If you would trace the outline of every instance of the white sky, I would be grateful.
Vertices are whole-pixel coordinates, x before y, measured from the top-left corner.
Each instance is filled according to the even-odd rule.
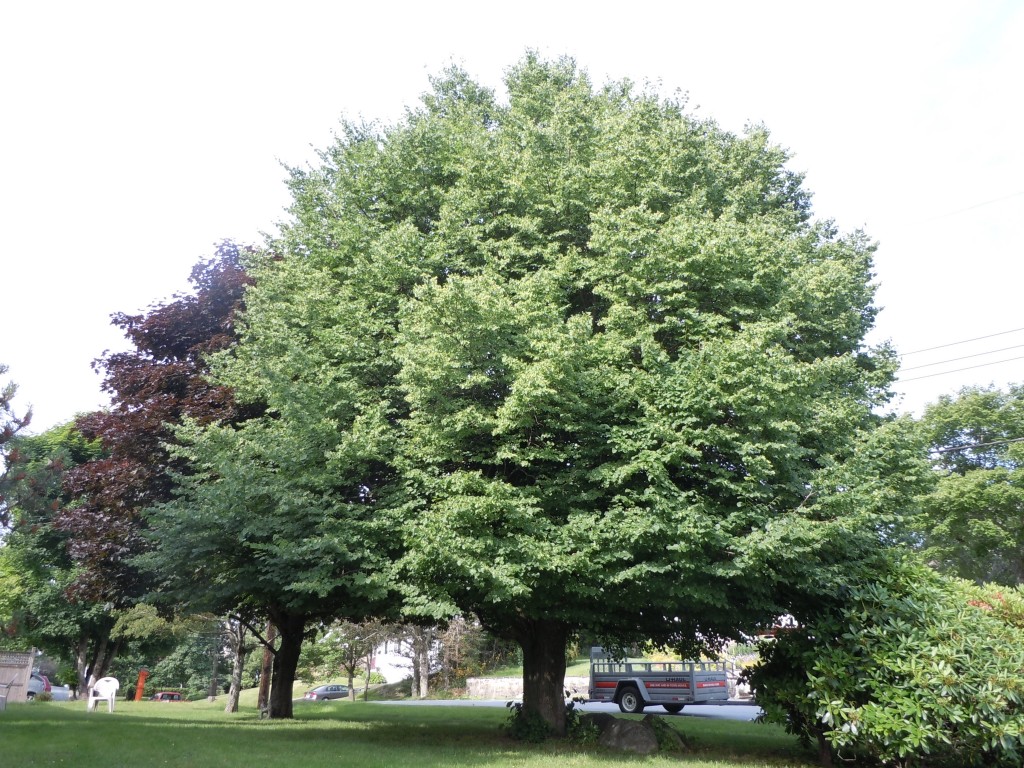
[[[20,387],[16,405],[35,407],[34,432],[106,403],[90,361],[124,342],[108,320],[115,311],[135,312],[184,288],[190,268],[223,238],[255,243],[281,219],[288,201],[282,164],[302,165],[329,142],[340,117],[394,120],[428,88],[427,77],[454,61],[492,88],[529,46],[548,56],[572,55],[597,83],[624,77],[689,92],[691,108],[732,130],[760,121],[795,155],[790,167],[805,172],[818,217],[834,218],[843,231],[861,227],[881,243],[876,265],[883,310],[873,339],[891,339],[902,353],[998,333],[992,338],[906,358],[907,368],[1008,347],[1001,352],[903,373],[901,409],[913,410],[966,384],[1024,382],[1024,358],[991,366],[991,361],[1024,357],[1021,250],[1024,192],[1024,3],[1019,0],[947,2],[628,2],[392,2],[388,3],[288,2],[11,1],[0,6],[0,360]],[[980,368],[924,378],[929,374],[981,364]]]

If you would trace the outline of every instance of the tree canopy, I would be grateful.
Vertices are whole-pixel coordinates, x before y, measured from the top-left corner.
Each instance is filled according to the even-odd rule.
[[[66,473],[75,467],[98,458],[101,451],[97,441],[87,441],[71,423],[54,427],[38,435],[21,435],[14,440],[7,495],[11,518],[11,529],[0,549],[0,573],[5,582],[0,599],[0,627],[17,647],[39,646],[76,669],[79,688],[84,690],[91,673],[99,678],[117,653],[118,643],[112,637],[118,613],[100,603],[69,600],[67,592],[76,575],[77,564],[68,552],[69,536],[54,524],[63,509],[75,501],[62,487]]]
[[[227,525],[267,576],[285,580],[287,597],[308,606],[338,596],[337,610],[354,610],[401,587],[406,614],[437,617],[473,611],[491,632],[518,641],[524,651],[525,708],[564,730],[561,688],[566,640],[578,631],[617,644],[645,638],[694,651],[785,613],[809,610],[843,580],[844,564],[876,546],[883,533],[877,518],[836,501],[847,487],[836,481],[856,460],[878,421],[871,409],[886,400],[895,362],[891,351],[864,346],[874,315],[870,239],[812,219],[809,193],[762,127],[737,136],[687,113],[686,106],[619,82],[596,88],[571,60],[545,61],[530,53],[507,72],[504,101],[457,69],[438,77],[420,105],[392,127],[346,124],[315,167],[291,171],[292,213],[248,291],[240,342],[214,366],[216,382],[233,388],[239,400],[268,406],[259,420],[188,430],[185,452],[205,474],[151,522],[158,530],[183,531],[201,513],[210,553]]]
[[[103,387],[111,396],[112,408],[78,418],[78,428],[88,439],[102,442],[103,455],[70,470],[65,478],[66,488],[77,503],[64,507],[55,524],[70,535],[72,554],[79,566],[72,592],[90,600],[128,605],[150,587],[142,580],[132,558],[146,549],[141,512],[148,506],[170,498],[174,474],[184,468],[168,454],[167,445],[174,442],[173,427],[187,417],[204,423],[237,416],[229,390],[210,384],[203,378],[209,354],[230,344],[233,338],[233,314],[248,280],[240,264],[238,247],[226,241],[219,246],[215,258],[197,264],[191,275],[194,293],[177,296],[138,315],[115,314],[112,322],[123,330],[133,349],[106,355],[93,365],[105,373]]]
[[[23,414],[18,416],[13,401],[17,391],[17,385],[12,382],[4,382],[0,387],[0,531],[9,523],[8,482],[9,454],[12,441],[17,434],[31,422],[31,408]],[[8,367],[0,362],[0,376],[4,376],[8,371]]]
[[[955,397],[945,396],[927,407],[920,421],[925,437],[933,452],[934,464],[939,475],[936,488],[923,499],[922,527],[925,538],[926,556],[941,570],[980,582],[991,581],[1007,585],[1024,585],[1024,385],[1012,385],[1005,391],[992,388],[965,388]]]

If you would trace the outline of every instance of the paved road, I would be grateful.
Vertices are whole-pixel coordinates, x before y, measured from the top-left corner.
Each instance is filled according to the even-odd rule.
[[[753,720],[762,712],[758,706],[744,703],[730,703],[725,705],[687,705],[677,717],[699,717],[715,719],[741,720],[746,721]],[[427,700],[411,700],[370,702],[383,705],[396,706],[450,706],[473,707],[505,707],[506,700]],[[580,710],[586,712],[598,712],[619,713],[618,705],[606,703],[587,703],[576,705]],[[661,706],[651,706],[650,712],[668,716]]]

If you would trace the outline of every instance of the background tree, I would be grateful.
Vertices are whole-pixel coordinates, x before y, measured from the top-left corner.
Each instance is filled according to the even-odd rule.
[[[1006,585],[1024,584],[1024,386],[1012,385],[1005,391],[989,388],[965,388],[955,397],[945,396],[927,407],[919,423],[931,448],[935,468],[939,475],[936,488],[923,499],[922,527],[926,558],[942,571],[980,582],[991,581]]]
[[[182,690],[192,701],[217,695],[227,688],[231,661],[226,653],[228,642],[222,622],[210,615],[202,618],[194,617],[188,623],[188,630],[183,632],[176,638],[177,642],[150,667],[151,676],[146,688],[153,692],[163,689]]]
[[[239,696],[244,684],[244,676],[246,664],[254,650],[260,647],[251,639],[251,633],[246,623],[236,616],[231,616],[224,621],[225,636],[231,659],[232,668],[227,701],[225,707],[225,712],[238,712]]]
[[[99,443],[87,440],[71,423],[54,427],[37,436],[19,436],[12,441],[7,491],[12,527],[0,552],[1,569],[18,575],[18,588],[6,593],[3,620],[8,637],[21,646],[34,645],[77,669],[79,690],[83,688],[90,672],[95,666],[105,666],[116,652],[118,642],[112,635],[119,614],[108,606],[69,598],[67,592],[75,577],[77,565],[68,552],[69,536],[55,525],[55,520],[74,500],[62,486],[66,473],[75,467],[98,458],[101,452]]]
[[[46,531],[72,547],[70,568],[64,570],[65,583],[50,580],[63,609],[70,594],[72,605],[88,605],[102,620],[104,634],[96,650],[78,647],[79,670],[89,670],[93,678],[104,675],[125,641],[137,636],[141,623],[133,621],[120,634],[116,625],[120,618],[133,618],[136,602],[151,585],[142,578],[131,558],[145,548],[140,509],[170,495],[172,473],[181,470],[164,446],[173,442],[172,425],[187,417],[200,423],[229,418],[244,418],[246,414],[236,409],[226,388],[209,385],[202,377],[208,355],[232,342],[233,316],[248,280],[241,265],[239,248],[230,243],[221,244],[214,259],[196,265],[191,278],[196,293],[176,296],[171,302],[154,306],[144,316],[116,315],[114,319],[135,347],[132,351],[107,355],[96,364],[108,374],[103,386],[112,396],[113,410],[80,418],[78,428],[106,449],[102,455],[95,453],[83,464],[71,464],[50,476],[65,483],[62,500],[51,493],[47,510],[56,522]],[[39,485],[38,479],[29,478],[22,486]],[[45,613],[56,622],[60,609]]]
[[[111,395],[111,409],[79,418],[78,427],[87,438],[102,441],[104,455],[68,473],[67,488],[79,503],[64,510],[56,524],[70,536],[72,554],[80,567],[73,590],[85,598],[120,606],[131,603],[148,589],[130,558],[145,549],[140,512],[147,506],[171,497],[172,473],[183,469],[169,454],[165,445],[174,442],[173,426],[187,417],[205,423],[240,417],[228,390],[204,380],[208,355],[232,343],[234,336],[234,315],[248,280],[241,265],[239,247],[226,241],[219,246],[214,259],[197,264],[190,277],[195,293],[175,296],[169,303],[157,304],[141,315],[114,314],[113,320],[134,347],[128,351],[108,354],[94,364],[105,373],[103,389]]]
[[[396,386],[387,376],[388,358],[380,356],[374,338],[387,318],[367,318],[355,286],[343,290],[301,261],[268,259],[251,265],[257,291],[248,292],[240,329],[247,342],[219,357],[213,371],[217,383],[232,389],[238,402],[266,408],[257,418],[213,425],[189,423],[177,431],[176,459],[188,462],[190,475],[179,478],[178,497],[151,510],[147,519],[156,547],[148,559],[153,570],[162,574],[164,587],[202,609],[221,612],[242,607],[268,615],[279,633],[269,707],[271,718],[292,717],[292,688],[303,641],[318,622],[390,617],[398,604],[393,564],[399,540],[394,519],[402,489],[389,462],[395,452],[387,408],[379,399]]]
[[[10,443],[17,434],[31,422],[31,408],[20,416],[16,415],[13,402],[18,386],[12,382],[4,382],[0,388],[0,531],[8,525],[9,521],[7,474],[8,475]],[[4,376],[8,370],[7,366],[0,362],[0,377]]]
[[[365,685],[369,684],[375,650],[394,634],[395,628],[383,622],[371,621],[356,623],[345,621],[336,621],[322,628],[315,640],[304,644],[298,672],[299,677],[309,684],[336,679],[339,673],[343,673],[349,690],[349,699],[355,699],[358,678],[362,677]]]
[[[297,579],[292,550],[318,566],[300,584],[320,599],[338,580],[312,556],[324,547],[322,520],[350,547],[389,554],[361,564],[368,579],[398,554],[408,614],[440,620],[472,611],[489,631],[519,643],[524,661],[524,710],[564,732],[563,682],[566,642],[578,631],[616,644],[648,639],[692,652],[783,614],[811,610],[841,585],[848,562],[877,547],[885,527],[815,489],[850,466],[877,422],[871,408],[885,400],[894,365],[891,351],[866,349],[863,340],[874,319],[870,242],[860,233],[842,237],[827,223],[812,223],[808,195],[762,128],[738,137],[687,115],[682,101],[664,101],[619,82],[596,90],[570,60],[545,62],[529,54],[506,76],[507,104],[457,70],[437,79],[422,106],[388,129],[348,125],[314,170],[292,172],[293,216],[248,298],[243,340],[216,373],[241,396],[270,403],[271,417],[225,436],[219,427],[190,434],[190,449],[211,482],[233,477],[218,493],[190,488],[179,514],[202,508],[231,509],[245,541],[283,505],[314,518],[273,541],[284,572]],[[329,488],[344,507],[313,496]]]

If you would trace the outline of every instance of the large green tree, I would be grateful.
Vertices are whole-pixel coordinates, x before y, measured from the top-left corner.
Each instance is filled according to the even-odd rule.
[[[387,379],[373,353],[372,334],[351,294],[312,272],[304,262],[288,260],[250,266],[260,288],[247,294],[242,333],[248,341],[214,366],[220,383],[231,386],[239,403],[260,403],[266,412],[255,418],[205,427],[193,422],[178,431],[177,457],[190,460],[191,474],[180,478],[177,498],[149,511],[148,520],[155,548],[148,558],[151,568],[161,575],[163,590],[187,600],[193,608],[221,612],[240,610],[267,614],[278,631],[268,712],[272,718],[292,717],[292,688],[303,641],[321,623],[340,617],[356,620],[392,614],[399,603],[391,568],[400,534],[386,512],[393,507],[388,458],[395,453],[379,398]],[[363,348],[351,341],[367,337]]]
[[[992,581],[1008,585],[1024,585],[1024,385],[1012,385],[1005,390],[990,388],[965,388],[955,397],[945,396],[927,407],[920,421],[925,437],[933,451],[934,465],[939,475],[935,489],[923,499],[922,531],[925,537],[926,555],[940,570],[980,582]]]
[[[422,105],[390,128],[346,125],[317,168],[292,172],[293,214],[249,294],[242,342],[216,371],[238,396],[272,403],[264,422],[247,432],[208,429],[192,436],[195,460],[234,484],[217,492],[248,533],[286,506],[307,516],[273,543],[289,566],[310,572],[301,589],[328,594],[332,577],[311,559],[333,535],[358,552],[386,552],[399,568],[407,613],[438,618],[473,611],[489,631],[520,643],[524,659],[524,707],[562,732],[564,655],[569,636],[581,630],[615,644],[646,638],[694,651],[786,612],[809,611],[842,582],[845,564],[879,543],[885,526],[839,501],[844,486],[831,481],[855,460],[876,422],[872,408],[887,399],[894,358],[863,343],[874,318],[870,241],[861,233],[841,235],[827,222],[814,222],[800,176],[787,169],[788,155],[755,126],[740,137],[688,114],[681,100],[665,100],[621,82],[596,88],[571,60],[545,61],[529,54],[507,72],[505,100],[456,69],[435,80]],[[368,574],[381,565],[363,558]]]

